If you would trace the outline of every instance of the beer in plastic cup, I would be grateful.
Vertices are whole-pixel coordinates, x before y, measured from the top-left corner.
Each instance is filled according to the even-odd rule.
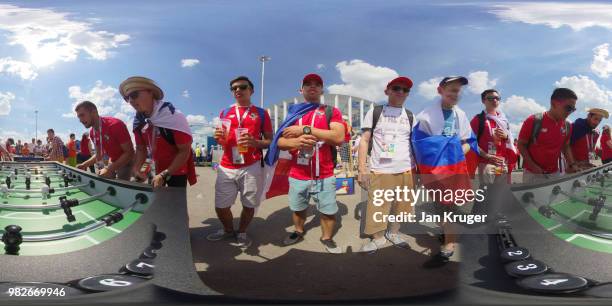
[[[236,139],[237,143],[239,142],[238,141],[243,134],[247,134],[248,133],[248,129],[246,128],[236,128],[235,132],[236,136]],[[244,153],[248,152],[248,146],[246,146],[238,144],[238,150],[239,153]]]

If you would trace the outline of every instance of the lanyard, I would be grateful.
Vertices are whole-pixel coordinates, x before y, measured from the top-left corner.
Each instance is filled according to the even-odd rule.
[[[149,119],[147,119],[148,127],[149,130],[150,128],[150,133],[148,141],[149,143],[149,150],[151,151],[151,155],[153,158],[155,150],[156,146],[156,142],[157,130],[153,124]]]
[[[238,121],[238,126],[239,128],[242,127],[242,122],[246,117],[249,113],[250,114],[251,109],[251,105],[249,105],[243,114],[242,118],[240,117],[239,112],[239,106],[235,106],[235,109],[236,117]]]
[[[320,174],[320,166],[319,149],[319,145],[315,144],[313,159],[314,158],[316,159],[315,168],[315,178],[318,179]],[[318,110],[317,108],[313,113],[311,123],[311,128],[314,127],[314,123]],[[299,121],[299,125],[302,126],[302,117],[300,117]]]

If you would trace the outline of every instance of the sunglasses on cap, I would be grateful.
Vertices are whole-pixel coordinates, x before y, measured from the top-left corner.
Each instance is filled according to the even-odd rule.
[[[496,100],[500,101],[501,99],[501,97],[494,96],[490,96],[485,98],[487,99],[485,100],[492,101]]]
[[[231,91],[234,92],[238,90],[238,89],[243,90],[245,90],[249,88],[249,85],[243,84],[239,85],[237,85],[230,87]]]
[[[410,92],[410,88],[399,86],[392,86],[391,89],[392,91],[397,92],[401,92],[408,93]]]

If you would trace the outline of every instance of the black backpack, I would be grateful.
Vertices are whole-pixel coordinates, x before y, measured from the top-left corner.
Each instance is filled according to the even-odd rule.
[[[542,127],[543,113],[538,113],[534,115],[534,121],[531,136],[527,145],[527,147],[536,142]],[[571,128],[570,124],[566,119],[565,124],[565,128],[568,134],[568,137],[566,137],[566,144],[569,140],[570,133],[570,128]]]

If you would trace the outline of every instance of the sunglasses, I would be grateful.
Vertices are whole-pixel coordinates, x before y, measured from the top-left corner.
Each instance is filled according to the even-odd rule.
[[[238,90],[238,89],[243,90],[245,90],[249,88],[249,85],[242,84],[244,85],[239,85],[233,86],[230,88],[232,92],[234,92]]]
[[[141,91],[137,90],[135,91],[134,91],[127,95],[124,99],[128,102],[131,100],[136,100],[138,98],[139,94],[139,92]]]
[[[501,99],[501,97],[489,96],[491,97],[486,97],[487,100],[490,101],[498,100],[499,102]]]
[[[400,92],[409,93],[410,91],[410,89],[405,87],[397,86],[393,86],[392,85],[391,90],[395,92]]]
[[[572,112],[576,111],[576,107],[571,105],[566,105],[565,108],[566,112],[570,113],[574,113]]]

